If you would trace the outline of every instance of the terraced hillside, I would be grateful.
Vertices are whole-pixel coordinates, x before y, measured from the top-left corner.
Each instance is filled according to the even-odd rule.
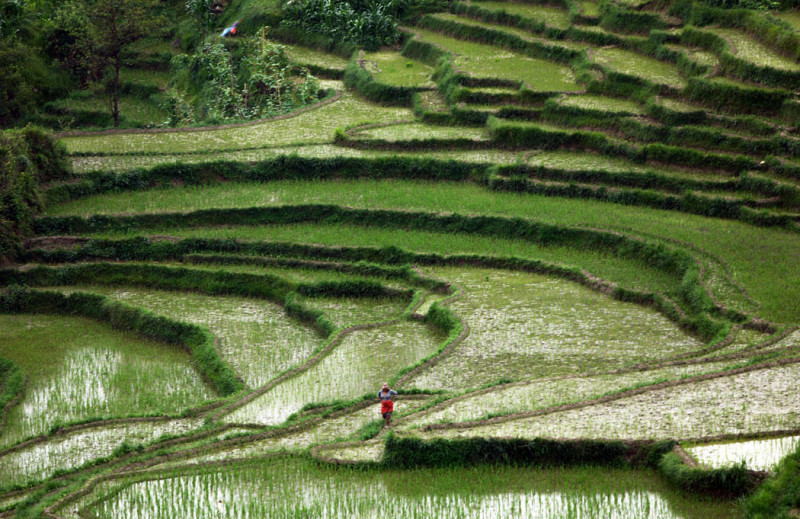
[[[295,32],[287,54],[319,75],[333,95],[287,116],[221,127],[62,133],[77,179],[48,185],[45,208],[17,262],[0,271],[0,517],[319,517],[326,516],[491,517],[769,517],[737,498],[752,493],[800,442],[800,53],[738,23],[722,11],[697,4],[681,15],[632,2],[509,2],[468,0],[403,27],[403,45],[343,58]],[[393,422],[384,427],[375,395],[384,380],[399,392]],[[783,31],[783,41],[800,42],[800,32],[757,12],[744,13]],[[774,513],[793,514],[800,503],[773,498]]]

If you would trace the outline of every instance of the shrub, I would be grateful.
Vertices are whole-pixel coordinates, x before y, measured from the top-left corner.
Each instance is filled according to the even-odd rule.
[[[71,172],[65,148],[59,144],[46,131],[33,127],[27,127],[22,130],[9,130],[0,132],[0,261],[5,257],[13,257],[19,250],[22,239],[30,233],[33,219],[42,208],[40,189],[41,184],[71,177]]]

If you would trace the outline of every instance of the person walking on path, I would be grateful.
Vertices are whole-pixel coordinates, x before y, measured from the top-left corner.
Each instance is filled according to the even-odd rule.
[[[378,392],[378,396],[381,401],[381,413],[385,421],[385,425],[389,425],[393,411],[393,397],[397,395],[396,391],[389,388],[388,383],[384,383],[381,391]]]

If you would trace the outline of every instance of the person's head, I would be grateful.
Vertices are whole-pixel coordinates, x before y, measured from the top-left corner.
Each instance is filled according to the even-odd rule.
[[[386,392],[389,391],[389,387],[388,383],[384,383],[382,387],[382,391]]]

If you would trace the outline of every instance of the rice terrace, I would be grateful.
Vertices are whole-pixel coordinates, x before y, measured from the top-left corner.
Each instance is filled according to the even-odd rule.
[[[788,0],[0,0],[0,518],[648,518],[800,518],[800,3]]]

